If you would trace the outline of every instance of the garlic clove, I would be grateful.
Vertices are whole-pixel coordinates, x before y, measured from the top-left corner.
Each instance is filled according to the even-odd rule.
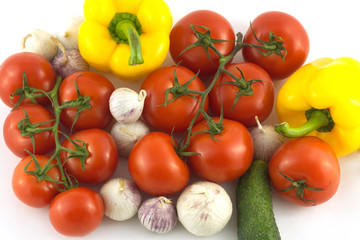
[[[82,57],[79,51],[79,50],[72,49],[74,50],[65,50],[65,48],[61,47],[60,46],[60,50],[51,63],[53,67],[57,74],[64,78],[71,74],[76,72],[87,71],[90,69],[89,65]]]
[[[110,133],[116,142],[119,154],[122,157],[128,157],[133,147],[138,140],[150,132],[150,130],[148,126],[142,121],[140,120],[135,121],[137,122],[131,123],[124,123],[116,122],[112,127],[110,131]]]
[[[221,231],[228,223],[231,217],[233,209],[231,199],[225,190],[218,184],[206,181],[198,181],[184,189],[180,195],[177,202],[177,207],[178,219],[189,232],[197,236],[211,236]]]
[[[78,33],[80,26],[84,20],[83,16],[74,16],[69,19],[66,20],[64,26],[60,27],[56,34],[56,38],[61,42],[65,49],[70,50],[78,50]]]
[[[110,112],[117,122],[124,123],[132,123],[137,121],[140,117],[142,113],[145,99],[147,94],[145,90],[140,90],[139,93],[129,88],[122,87],[115,90],[110,97],[109,104]]]
[[[33,29],[26,35],[21,39],[21,47],[22,51],[35,53],[41,55],[51,62],[54,58],[56,55],[58,51],[58,46],[56,41],[54,41],[54,37],[51,34],[44,30],[40,29]]]
[[[148,199],[142,203],[138,211],[138,216],[139,220],[144,227],[148,230],[152,232],[159,233],[166,233],[172,230],[175,226],[177,222],[177,216],[175,207],[170,199],[163,196]]]
[[[281,135],[276,132],[273,125],[261,125],[261,124],[256,116],[255,118],[257,123],[257,127],[252,127],[249,131],[252,137],[254,146],[254,154],[253,158],[256,159],[260,159],[269,162],[270,159],[277,149],[287,141],[287,138]]]
[[[128,179],[122,178],[113,178],[107,182],[102,186],[100,190],[100,194],[103,199],[105,208],[104,214],[111,219],[118,221],[122,221],[127,220],[135,216],[140,206],[141,202],[141,196],[140,192],[138,188],[134,182]]]

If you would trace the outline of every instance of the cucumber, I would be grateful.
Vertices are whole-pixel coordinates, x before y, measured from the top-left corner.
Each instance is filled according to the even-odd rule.
[[[238,239],[241,240],[274,240],[281,239],[279,230],[277,226],[273,210],[270,181],[268,174],[268,164],[263,160],[254,160],[251,166],[245,174],[241,176],[237,184],[236,192],[236,196]]]

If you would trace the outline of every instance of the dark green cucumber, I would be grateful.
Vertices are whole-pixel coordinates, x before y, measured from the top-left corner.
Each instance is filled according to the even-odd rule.
[[[237,185],[236,194],[238,238],[240,240],[274,240],[281,239],[274,215],[272,201],[270,182],[268,174],[268,164],[262,160],[254,160],[250,168],[239,180]]]

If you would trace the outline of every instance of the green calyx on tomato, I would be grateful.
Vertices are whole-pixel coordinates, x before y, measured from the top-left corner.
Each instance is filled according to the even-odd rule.
[[[253,33],[254,37],[260,44],[261,45],[248,44],[244,43],[244,46],[248,46],[252,47],[258,52],[262,55],[266,57],[272,54],[275,54],[281,57],[283,62],[284,60],[285,62],[285,56],[287,55],[287,51],[285,47],[283,45],[284,41],[280,36],[276,36],[273,32],[269,32],[269,41],[264,41],[259,39],[256,34],[253,28],[252,29],[252,25],[250,22],[250,28]]]
[[[293,185],[288,188],[280,190],[277,191],[280,192],[284,192],[289,191],[296,188],[296,197],[303,202],[308,205],[316,206],[317,205],[316,201],[311,200],[304,197],[304,192],[305,190],[318,191],[324,191],[328,189],[318,188],[313,188],[306,185],[306,181],[307,180],[303,179],[297,181],[290,178],[280,171],[278,171],[282,176],[292,183],[292,184]]]

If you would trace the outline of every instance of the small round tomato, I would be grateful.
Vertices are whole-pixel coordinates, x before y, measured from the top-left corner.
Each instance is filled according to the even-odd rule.
[[[170,135],[160,132],[151,132],[140,139],[135,145],[130,154],[128,162],[128,166],[130,174],[137,186],[145,192],[149,194],[158,196],[163,195],[169,195],[174,194],[180,191],[185,187],[189,180],[190,173],[187,164],[176,154],[173,144],[173,140]]]
[[[270,114],[272,110],[274,102],[274,85],[268,73],[260,67],[254,64],[247,62],[243,62],[239,63],[234,63],[227,66],[226,70],[238,77],[241,78],[241,71],[246,81],[253,81],[250,86],[252,90],[252,94],[248,96],[246,95],[241,95],[238,99],[238,95],[243,91],[247,95],[248,88],[244,89],[235,84],[235,80],[224,72],[217,81],[214,87],[210,92],[209,96],[210,108],[215,115],[219,116],[222,108],[224,117],[233,120],[239,121],[247,127],[251,127],[256,126],[255,116],[257,116],[260,122],[264,121]],[[230,84],[227,82],[233,82],[234,84]],[[236,105],[234,106],[236,99],[237,99]]]
[[[78,187],[63,192],[57,195],[50,204],[49,211],[49,215],[50,221],[55,230],[64,235],[75,237],[84,236],[94,231],[100,224],[104,215],[104,204],[100,195],[94,190],[84,187]]]
[[[200,75],[210,75],[216,72],[217,68],[219,65],[219,57],[212,49],[208,48],[210,60],[205,50],[202,46],[197,46],[183,52],[186,48],[198,41],[197,37],[190,27],[192,25],[199,25],[193,27],[198,31],[202,33],[206,32],[205,28],[198,27],[201,26],[209,28],[211,38],[216,39],[227,40],[227,42],[217,42],[213,44],[224,57],[230,54],[234,48],[235,34],[233,29],[229,21],[221,15],[215,12],[207,10],[197,10],[188,14],[178,21],[173,27],[170,33],[170,53],[173,60],[188,68],[194,72],[198,72],[200,69]]]
[[[35,148],[35,152],[33,152],[33,146],[32,141],[30,136],[22,136],[20,131],[18,125],[21,120],[25,119],[25,110],[29,117],[30,124],[35,124],[49,121],[53,121],[45,124],[42,124],[36,128],[48,128],[53,126],[55,121],[55,117],[44,107],[40,105],[36,104],[29,104],[27,105],[23,105],[10,112],[5,121],[3,127],[3,133],[5,142],[7,146],[16,156],[20,157],[24,157],[29,154],[24,150],[28,150],[34,154],[44,154],[49,152],[55,148],[55,142],[54,133],[50,130],[40,132],[33,135],[34,139]]]
[[[84,160],[84,170],[82,167],[81,159],[78,157],[71,157],[72,154],[65,150],[61,150],[60,158],[63,163],[67,173],[75,177],[79,182],[91,184],[103,182],[112,176],[116,169],[118,161],[118,153],[115,141],[109,133],[101,129],[86,129],[75,133],[70,137],[74,142],[80,146],[86,143],[86,148],[89,154]],[[75,150],[75,146],[67,139],[63,142],[62,147],[73,150]]]
[[[310,136],[297,138],[290,141],[281,146],[274,154],[269,163],[269,174],[272,184],[277,192],[286,200],[303,206],[311,206],[318,205],[327,201],[335,194],[338,188],[340,180],[340,169],[338,160],[335,153],[329,144],[316,137]]]
[[[53,198],[59,193],[58,189],[60,186],[56,186],[55,182],[48,181],[43,179],[39,181],[35,175],[25,172],[25,168],[28,164],[27,171],[35,171],[36,169],[35,164],[31,156],[27,156],[20,161],[15,168],[12,178],[12,187],[13,191],[19,200],[29,206],[37,208],[41,208],[49,205]],[[47,171],[46,175],[55,180],[60,181],[61,175],[58,167],[54,166]],[[50,157],[42,155],[34,155],[34,156],[42,169],[49,161]],[[56,165],[56,161],[52,161],[51,164]]]
[[[307,58],[309,51],[309,40],[307,32],[301,23],[294,17],[286,13],[275,11],[271,11],[261,14],[252,21],[251,25],[258,39],[262,41],[269,41],[269,33],[271,32],[275,35],[283,40],[282,46],[286,49],[286,55],[283,62],[282,57],[273,53],[267,56],[264,56],[252,47],[245,46],[242,51],[243,56],[246,61],[254,63],[260,66],[266,70],[272,78],[274,80],[278,80],[286,78],[303,65]],[[249,28],[245,34],[243,42],[248,44],[261,45],[255,38],[253,31]],[[282,54],[285,55],[285,50],[281,50]],[[276,40],[279,41],[278,37]]]
[[[245,126],[239,122],[227,119],[222,120],[223,128],[220,134],[214,134],[214,140],[211,136],[211,134],[202,132],[209,130],[208,123],[204,120],[196,125],[192,129],[192,133],[199,132],[191,136],[189,145],[185,152],[199,153],[188,157],[188,162],[194,172],[202,178],[209,181],[216,182],[228,182],[236,179],[243,175],[250,166],[252,161],[253,153],[253,144],[251,136],[249,132]],[[220,118],[216,117],[212,119],[218,124]]]
[[[10,96],[17,89],[23,87],[23,73],[25,73],[29,86],[43,91],[48,92],[54,88],[56,82],[57,76],[55,71],[48,60],[42,56],[34,53],[26,52],[20,52],[12,55],[5,59],[0,68],[0,97],[5,104],[10,107],[13,107],[15,103],[19,100],[19,96],[15,96],[11,102]],[[36,98],[36,101],[40,104],[44,104],[51,103],[47,97],[42,97],[40,98]],[[22,104],[30,103],[30,99],[23,99]]]
[[[149,74],[140,88],[146,90],[147,94],[144,105],[143,114],[142,114],[147,123],[156,129],[168,132],[181,132],[185,131],[199,109],[201,98],[199,94],[191,94],[193,97],[185,95],[177,98],[173,101],[165,105],[164,106],[165,100],[170,101],[170,100],[174,98],[174,93],[170,93],[166,100],[165,98],[165,93],[167,89],[174,87],[174,71],[176,71],[177,79],[180,85],[183,85],[191,79],[195,77],[195,74],[187,68],[179,66],[166,66],[168,67],[163,67]],[[197,77],[186,87],[190,89],[201,92],[206,89],[200,78]],[[205,98],[204,109],[206,112],[208,108],[208,98]],[[202,114],[197,118],[197,122],[202,119]]]
[[[66,77],[61,84],[59,90],[59,103],[62,104],[65,102],[77,99],[76,83],[79,89],[80,93],[83,97],[90,96],[91,98],[90,102],[91,108],[81,112],[73,128],[75,131],[92,128],[104,128],[111,122],[112,118],[109,108],[109,99],[112,93],[115,89],[112,83],[103,75],[93,72],[76,72]],[[71,128],[75,119],[77,111],[77,106],[72,108],[65,108],[61,113],[61,122],[69,129]]]

